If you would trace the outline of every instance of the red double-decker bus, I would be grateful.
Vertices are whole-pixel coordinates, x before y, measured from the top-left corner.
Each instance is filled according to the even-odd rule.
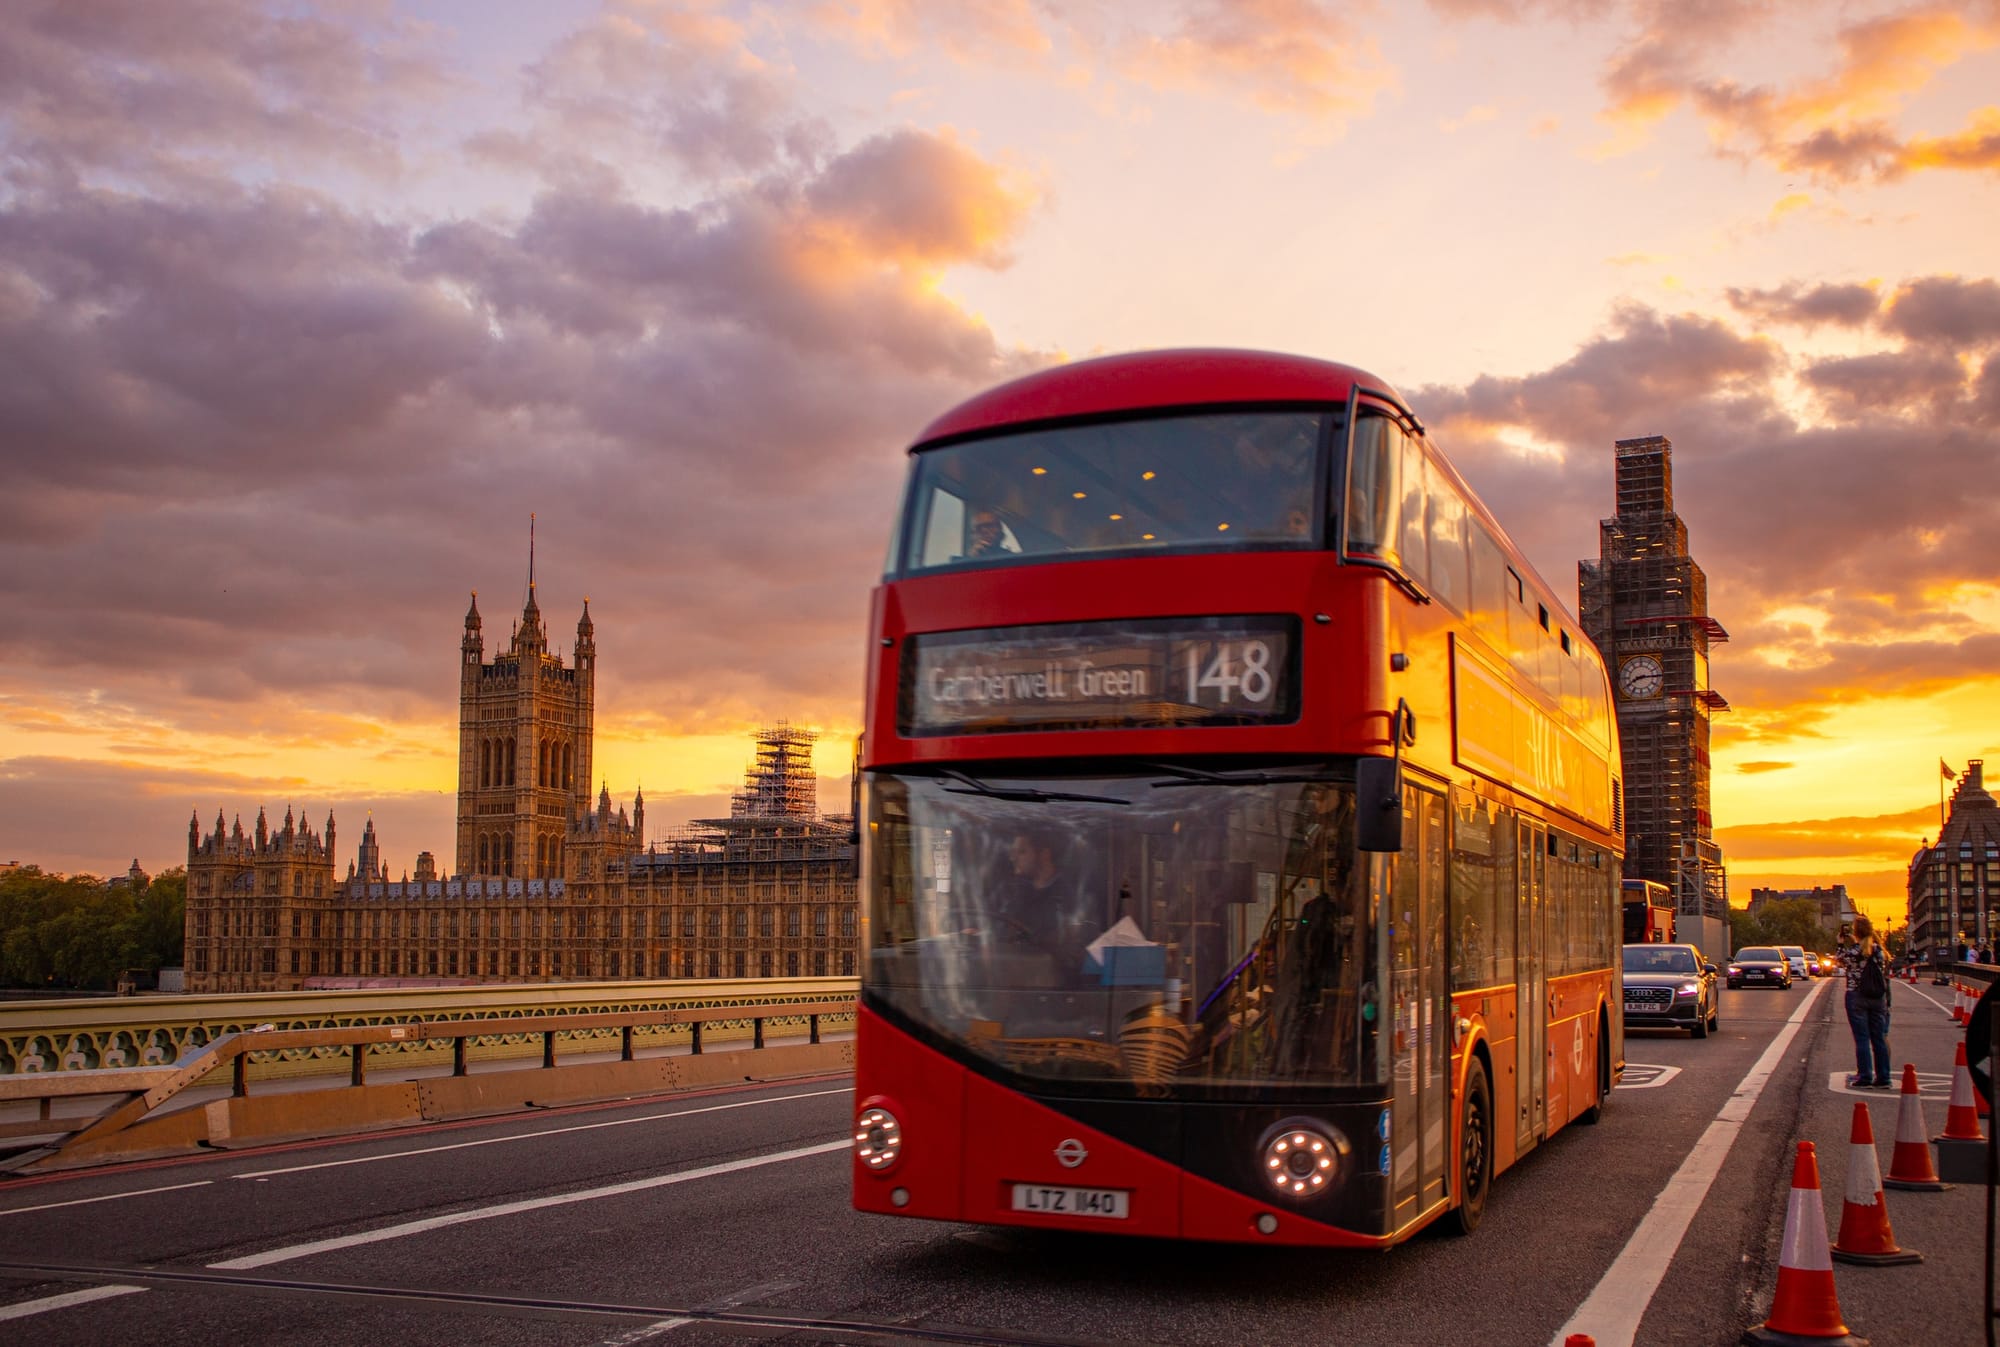
[[[1603,660],[1391,388],[1357,369],[1310,359],[1232,351],[1165,351],[1093,360],[1037,373],[971,399],[922,432],[873,614],[860,785],[865,946],[858,1033],[852,1200],[862,1210],[950,1220],[1235,1241],[1385,1247],[1442,1217],[1464,1232],[1477,1226],[1494,1176],[1569,1122],[1594,1122],[1623,1066],[1618,751]]]

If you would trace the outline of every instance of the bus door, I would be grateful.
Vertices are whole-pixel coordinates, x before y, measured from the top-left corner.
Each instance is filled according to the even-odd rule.
[[[1518,1119],[1516,1131],[1517,1154],[1527,1152],[1544,1132],[1547,1124],[1546,1059],[1547,989],[1543,953],[1545,830],[1540,826],[1523,820],[1518,826],[1517,877],[1517,1091]]]
[[[1442,795],[1410,786],[1405,789],[1403,848],[1395,863],[1388,902],[1393,996],[1391,1046],[1395,1104],[1392,1151],[1394,1215],[1391,1228],[1400,1228],[1427,1211],[1444,1196],[1450,1103],[1447,1067],[1450,1049],[1447,965],[1444,946],[1446,812]]]

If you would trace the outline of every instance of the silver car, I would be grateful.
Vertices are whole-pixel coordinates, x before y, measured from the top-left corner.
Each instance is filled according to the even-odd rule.
[[[1795,979],[1809,979],[1814,971],[1808,963],[1806,954],[1803,947],[1795,945],[1783,945],[1777,947],[1784,956]]]

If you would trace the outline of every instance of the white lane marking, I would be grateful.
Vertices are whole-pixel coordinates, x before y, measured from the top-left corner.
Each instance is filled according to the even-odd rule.
[[[60,1294],[36,1300],[0,1306],[0,1321],[12,1320],[114,1297],[142,1292],[147,1288],[127,1285],[109,1285]]]
[[[831,1153],[851,1147],[851,1141],[845,1137],[836,1141],[622,1183],[547,1197],[497,1204],[409,1222],[365,1232],[293,1245],[207,1265],[216,1270],[247,1270],[324,1253],[390,1240],[471,1222],[530,1212],[559,1206],[640,1192],[705,1178]]]
[[[57,1202],[25,1207],[0,1210],[0,1216],[25,1213],[104,1202],[159,1193],[177,1191],[211,1184],[213,1180],[200,1181],[162,1187],[110,1194],[96,1197]]]
[[[403,1151],[286,1167],[248,1171],[234,1175],[235,1179],[251,1179],[434,1154],[447,1151],[527,1140],[576,1132],[682,1118],[702,1114],[848,1093],[846,1088],[715,1105],[669,1113],[581,1124]]]
[[[1681,1073],[1682,1068],[1658,1064],[1637,1063],[1627,1060],[1624,1076],[1615,1089],[1649,1089],[1664,1086]]]
[[[627,1347],[665,1334],[695,1321],[687,1318],[670,1318],[640,1327],[598,1344],[598,1347]]]
[[[1829,982],[1818,981],[1738,1086],[1681,1164],[1597,1286],[1551,1340],[1551,1347],[1560,1347],[1571,1334],[1590,1334],[1599,1347],[1631,1347],[1645,1312],[1742,1127],[1783,1056]]]
[[[1905,989],[1913,992],[1927,1001],[1949,1018],[1952,1012],[1944,1004],[1928,993],[1921,991],[1916,984],[1912,983],[1899,984]]]
[[[1897,1099],[1900,1094],[1900,1070],[1893,1078],[1894,1083],[1889,1090],[1851,1087],[1846,1084],[1847,1077],[1853,1073],[1837,1070],[1828,1074],[1828,1087],[1830,1091],[1874,1100]],[[1932,1099],[1948,1099],[1953,1076],[1948,1073],[1918,1072],[1919,1095]]]

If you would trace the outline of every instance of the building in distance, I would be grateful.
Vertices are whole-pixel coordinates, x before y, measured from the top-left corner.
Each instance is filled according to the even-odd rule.
[[[1924,961],[1953,961],[1960,942],[1989,949],[2000,932],[2000,887],[2000,806],[1983,784],[1983,759],[1971,759],[1958,779],[1935,846],[1927,838],[1912,858],[1906,875],[1910,953]]]
[[[1859,912],[1850,898],[1845,884],[1836,884],[1829,887],[1817,886],[1807,889],[1752,888],[1747,911],[1752,918],[1760,918],[1765,908],[1772,902],[1806,899],[1814,902],[1818,915],[1818,924],[1831,939],[1842,924],[1852,924]]]
[[[811,754],[816,732],[780,724],[757,732],[754,760],[727,818],[701,820],[648,844],[643,793],[614,809],[607,783],[590,801],[596,649],[587,601],[579,624],[573,665],[548,649],[530,569],[528,598],[508,644],[488,662],[475,594],[461,641],[461,726],[455,874],[440,876],[431,852],[420,853],[414,874],[392,881],[371,818],[344,880],[335,874],[335,818],[329,812],[323,835],[288,808],[282,827],[271,827],[262,809],[250,831],[217,815],[211,832],[190,820],[186,928],[187,988],[193,992],[271,991],[326,987],[588,980],[853,976],[857,958],[856,851],[852,817],[819,815]]]

